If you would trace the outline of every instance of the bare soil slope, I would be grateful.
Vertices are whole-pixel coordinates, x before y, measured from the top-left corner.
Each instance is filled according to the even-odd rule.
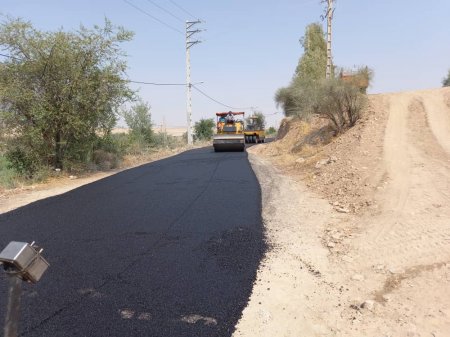
[[[327,134],[319,122],[311,127],[291,120],[285,128],[284,140],[253,148],[252,162],[262,184],[266,211],[264,215],[268,228],[268,236],[275,248],[268,253],[251,301],[238,327],[236,336],[450,336],[450,88],[370,96],[370,108],[362,121],[342,136],[329,140],[312,137],[312,133]]]

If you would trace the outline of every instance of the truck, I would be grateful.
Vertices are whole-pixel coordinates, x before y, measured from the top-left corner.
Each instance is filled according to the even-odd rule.
[[[245,142],[248,143],[264,143],[265,141],[265,128],[264,124],[262,124],[259,118],[255,116],[250,116],[247,120],[246,129],[245,127],[244,134]]]

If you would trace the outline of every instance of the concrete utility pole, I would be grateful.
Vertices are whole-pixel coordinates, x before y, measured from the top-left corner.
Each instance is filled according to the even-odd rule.
[[[201,30],[195,29],[197,30],[192,30],[193,26],[202,22],[199,20],[195,21],[186,21],[186,71],[187,105],[187,131],[188,145],[193,145],[192,124],[192,96],[191,98],[192,90],[191,77],[190,54],[190,48],[194,45],[202,42],[198,40],[191,40],[191,37],[195,34],[200,32]]]
[[[333,9],[333,1],[335,0],[327,0],[328,5],[326,14],[327,20],[327,55],[326,76],[327,80],[331,77],[332,67],[332,54],[331,50],[332,32],[332,22],[334,10]]]

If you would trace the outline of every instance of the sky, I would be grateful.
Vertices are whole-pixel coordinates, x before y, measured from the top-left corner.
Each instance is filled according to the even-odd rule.
[[[135,33],[134,39],[121,46],[127,54],[129,80],[162,83],[186,83],[185,21],[203,21],[195,27],[204,31],[194,36],[202,41],[191,48],[191,79],[197,88],[216,101],[234,108],[230,109],[193,90],[192,95],[193,121],[214,117],[215,112],[244,109],[248,113],[253,109],[265,113],[268,126],[277,126],[283,116],[273,99],[277,89],[289,84],[303,49],[299,42],[307,25],[314,22],[325,24],[321,19],[325,7],[320,0],[188,0],[2,0],[0,10],[2,14],[25,19],[41,30],[76,30],[81,24],[85,26],[102,25],[105,17]],[[347,68],[366,65],[374,70],[375,77],[368,93],[380,93],[441,87],[442,80],[450,68],[450,0],[336,0],[335,5],[332,49],[334,65]],[[152,119],[157,126],[165,121],[167,127],[185,126],[187,122],[186,111],[186,86],[158,86],[130,84],[151,107]]]

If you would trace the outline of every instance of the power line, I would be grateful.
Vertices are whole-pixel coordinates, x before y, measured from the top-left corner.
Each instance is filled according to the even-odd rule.
[[[275,113],[267,114],[263,114],[266,116],[270,116],[275,115],[280,113],[282,112],[273,112]]]
[[[155,6],[171,16],[181,22],[184,22],[184,20],[183,20],[177,16],[173,14],[173,13],[151,0],[146,0]]]
[[[254,107],[233,107],[225,104],[213,98],[198,88],[194,85],[191,85],[192,87],[204,96],[211,100],[212,101],[218,104],[231,109],[242,110],[249,110],[253,108]]]
[[[127,82],[139,84],[151,85],[158,86],[186,86],[186,83],[164,83],[148,82],[138,81],[128,80],[124,80]]]
[[[184,35],[184,33],[180,30],[168,24],[152,15],[147,12],[139,7],[130,2],[126,0],[122,0],[126,3],[137,10],[148,16],[154,20],[165,26],[170,29]]]
[[[176,3],[172,0],[169,0],[171,3],[182,11],[190,16],[192,16],[190,17],[194,19],[197,18],[185,9]]]

